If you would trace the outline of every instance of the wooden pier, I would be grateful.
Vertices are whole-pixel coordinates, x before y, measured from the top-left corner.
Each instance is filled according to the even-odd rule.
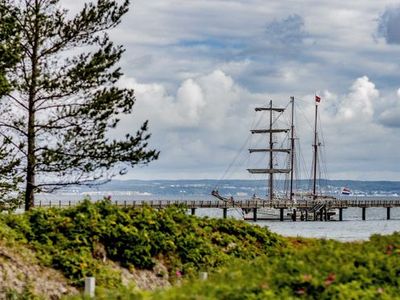
[[[367,208],[387,208],[386,219],[391,219],[391,208],[400,207],[400,198],[383,199],[379,198],[375,199],[371,198],[367,200],[343,200],[339,199],[335,200],[299,200],[295,202],[284,200],[243,200],[226,202],[215,200],[192,200],[188,201],[182,200],[168,200],[116,201],[112,201],[117,206],[138,208],[143,207],[151,207],[157,209],[161,209],[177,205],[184,206],[189,209],[192,215],[196,215],[196,209],[201,208],[218,209],[222,209],[222,217],[226,219],[228,210],[235,208],[243,210],[247,214],[252,213],[252,217],[247,219],[255,221],[263,219],[258,216],[262,209],[279,210],[279,220],[283,222],[285,214],[290,216],[293,221],[299,220],[304,221],[314,220],[327,221],[331,220],[331,216],[338,213],[339,221],[343,221],[343,210],[349,208],[360,208],[362,211],[362,220],[367,220]],[[57,207],[61,208],[70,207],[80,203],[80,201],[57,202],[47,201],[39,201],[36,207]]]

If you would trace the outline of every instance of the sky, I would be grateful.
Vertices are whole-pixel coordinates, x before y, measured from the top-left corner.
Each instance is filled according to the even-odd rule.
[[[262,157],[255,160],[249,156],[247,149],[253,144],[262,145],[259,137],[250,137],[249,130],[268,117],[254,112],[255,107],[265,105],[271,100],[278,106],[286,106],[291,95],[295,97],[296,109],[296,133],[302,154],[297,157],[303,161],[304,169],[309,169],[312,152],[312,128],[315,92],[322,97],[319,107],[324,161],[324,176],[333,179],[380,180],[400,180],[400,29],[400,1],[338,0],[334,1],[322,0],[268,0],[138,0],[132,1],[130,10],[119,27],[110,32],[112,40],[124,46],[126,51],[120,63],[125,75],[119,84],[124,87],[134,88],[137,99],[133,113],[122,120],[119,132],[135,132],[144,120],[149,120],[151,136],[150,146],[161,151],[159,159],[146,166],[132,169],[124,179],[187,179],[220,178],[262,179],[263,177],[247,174],[246,167],[263,168],[266,164]],[[82,1],[68,0],[63,3],[73,12],[82,6]]]

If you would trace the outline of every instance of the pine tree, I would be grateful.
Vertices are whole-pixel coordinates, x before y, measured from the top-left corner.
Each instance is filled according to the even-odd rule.
[[[127,134],[123,139],[111,139],[112,132],[119,123],[121,115],[131,113],[135,102],[134,91],[117,87],[117,83],[122,75],[121,70],[117,65],[124,51],[122,46],[114,45],[107,32],[117,26],[128,9],[129,1],[125,0],[122,4],[109,0],[97,0],[97,3],[85,3],[81,11],[72,17],[67,10],[61,8],[58,0],[1,0],[2,16],[13,16],[14,25],[1,27],[0,37],[9,36],[11,30],[15,34],[10,41],[4,40],[2,48],[7,49],[17,41],[16,50],[16,63],[3,69],[5,88],[0,103],[0,134],[4,140],[3,146],[20,162],[26,186],[25,191],[25,210],[34,206],[34,194],[40,191],[49,192],[67,185],[78,185],[104,182],[116,175],[126,173],[128,168],[140,164],[146,164],[158,157],[158,151],[147,149],[149,136],[147,120],[134,134]],[[4,60],[0,53],[0,66]]]
[[[22,181],[22,175],[19,168],[20,162],[18,150],[12,147],[12,140],[1,132],[0,133],[0,211],[7,210],[13,210],[21,204],[21,194],[16,192],[18,186]],[[7,73],[15,66],[19,59],[20,52],[15,10],[9,9],[2,5],[0,5],[0,87],[0,97],[5,95],[11,91],[11,84],[7,77]],[[6,104],[0,102],[0,106],[3,111]]]

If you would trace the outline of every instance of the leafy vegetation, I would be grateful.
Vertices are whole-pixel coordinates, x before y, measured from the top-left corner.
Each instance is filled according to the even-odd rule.
[[[292,299],[296,298],[315,299],[399,299],[400,281],[400,232],[387,236],[374,235],[368,242],[341,243],[337,241],[280,237],[266,229],[235,220],[199,218],[187,214],[185,207],[172,207],[166,210],[119,208],[106,199],[96,204],[86,201],[77,207],[66,209],[35,209],[23,215],[1,215],[0,238],[7,239],[8,243],[29,244],[35,251],[42,264],[61,270],[75,285],[81,285],[84,277],[91,275],[96,276],[98,299]],[[122,286],[120,270],[103,261],[98,252],[103,250],[108,259],[128,268],[152,268],[156,261],[161,261],[167,266],[171,281],[177,283],[172,288],[150,292]],[[209,271],[209,279],[204,281],[197,279],[199,271]]]
[[[233,258],[244,258],[248,259],[263,255],[272,251],[282,242],[276,235],[263,228],[232,220],[201,219],[187,215],[184,207],[172,207],[165,210],[118,208],[107,199],[95,204],[85,201],[79,206],[68,209],[36,209],[21,215],[1,215],[3,223],[2,232],[12,233],[14,239],[28,243],[36,250],[42,263],[60,270],[75,284],[81,285],[85,276],[94,275],[100,285],[108,287],[119,287],[121,283],[120,273],[102,261],[103,255],[127,268],[140,268],[151,269],[157,260],[163,261],[169,268],[169,272],[173,277],[178,272],[189,277],[199,270],[213,269],[225,264]]]
[[[390,236],[373,236],[370,241],[362,243],[342,243],[330,240],[288,239],[287,246],[272,254],[260,257],[250,261],[238,260],[210,275],[209,279],[205,281],[189,279],[182,284],[167,290],[163,290],[150,293],[131,290],[104,291],[98,295],[97,299],[159,299],[163,300],[182,299],[291,299],[299,298],[308,299],[400,299],[400,233],[396,233]]]

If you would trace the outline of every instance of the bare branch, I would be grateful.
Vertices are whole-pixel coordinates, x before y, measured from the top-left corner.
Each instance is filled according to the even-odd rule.
[[[18,99],[10,94],[5,95],[10,98],[23,108],[26,110],[28,109],[28,107]]]
[[[0,127],[4,127],[12,129],[16,131],[20,134],[26,137],[27,135],[27,133],[23,130],[22,129],[15,126],[11,124],[3,123],[5,122],[0,122]]]

